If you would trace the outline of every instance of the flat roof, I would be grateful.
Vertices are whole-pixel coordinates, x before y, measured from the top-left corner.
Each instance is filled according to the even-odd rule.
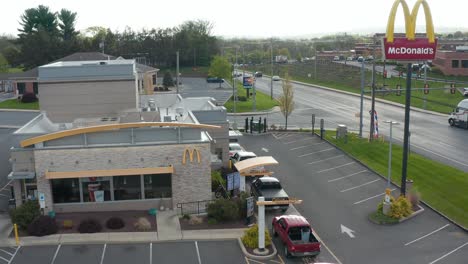
[[[41,68],[62,67],[74,67],[78,66],[95,65],[131,65],[135,63],[135,60],[129,60],[123,59],[125,60],[103,60],[83,61],[61,61],[55,62],[41,66],[39,67]]]

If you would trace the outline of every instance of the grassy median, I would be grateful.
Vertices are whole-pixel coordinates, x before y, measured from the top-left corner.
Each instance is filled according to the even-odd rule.
[[[463,226],[468,228],[468,197],[467,193],[468,179],[468,174],[462,171],[433,160],[428,159],[420,155],[411,152],[408,161],[408,168],[407,172],[408,178],[414,181],[414,186],[421,194],[422,199],[436,209]],[[351,155],[382,175],[388,175],[388,142],[376,141],[369,143],[367,139],[361,139],[356,134],[350,133],[346,144],[343,139],[337,140],[334,137],[336,132],[328,131],[325,138],[335,144],[343,150]],[[392,181],[400,186],[401,181],[402,159],[403,148],[399,145],[393,144],[392,163]]]
[[[241,112],[253,112],[253,100],[252,96],[246,97],[247,93],[246,89],[244,89],[242,83],[236,80],[237,93],[238,99],[246,99],[246,101],[242,101],[238,100],[236,103],[236,112],[240,113]],[[273,108],[274,106],[278,106],[278,101],[274,99],[272,100],[270,96],[256,89],[256,111],[260,111],[269,110]],[[224,106],[225,106],[228,112],[233,112],[233,106],[234,104],[232,96],[231,99],[226,102]],[[248,90],[252,93],[252,88]]]
[[[35,110],[39,110],[39,102],[28,103],[24,103],[20,102],[16,99],[9,99],[11,100],[6,100],[2,102],[0,102],[0,109],[22,109]]]

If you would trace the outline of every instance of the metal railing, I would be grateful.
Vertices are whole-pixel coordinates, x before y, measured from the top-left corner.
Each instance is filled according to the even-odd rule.
[[[180,209],[180,213],[181,215],[188,214],[197,214],[206,213],[207,205],[213,201],[215,200],[202,200],[200,201],[189,202],[181,203],[177,203],[177,208]]]

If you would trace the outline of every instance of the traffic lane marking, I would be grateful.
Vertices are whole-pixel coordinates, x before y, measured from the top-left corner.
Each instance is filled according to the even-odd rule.
[[[339,155],[331,157],[323,159],[322,159],[315,161],[307,163],[308,164],[314,164],[330,160],[342,157],[344,157],[344,155]]]
[[[61,245],[58,253],[54,263],[52,264],[69,264],[96,263],[100,263],[102,256],[103,244],[88,244],[84,245]]]
[[[327,181],[330,182],[328,183],[332,182],[348,178],[362,173],[367,172],[369,171],[367,170],[364,170],[357,172],[344,176],[337,178],[335,178]]]
[[[433,264],[443,259],[453,253],[460,249],[468,244],[468,242],[465,243],[451,251],[437,259],[429,263],[429,264]]]
[[[51,264],[54,264],[59,251],[61,246],[61,245],[60,243],[57,247],[57,248],[52,259]]]
[[[299,158],[309,156],[315,154],[324,152],[328,151],[335,150],[335,148],[328,148],[326,149],[317,151],[301,155],[298,156]]]
[[[0,249],[0,251],[5,253],[11,256],[12,256],[15,251],[11,252],[10,252],[5,249]]]
[[[449,226],[451,224],[447,224],[443,226],[423,236],[416,239],[405,244],[403,245],[407,246],[422,239],[431,235]]]
[[[340,165],[330,168],[321,170],[316,173],[321,173],[326,172],[340,168],[354,164],[356,163],[354,162],[350,162],[348,163],[347,163]]]
[[[197,241],[193,242],[195,243],[196,250],[198,261],[199,264],[201,264],[201,261],[200,254]]]
[[[317,142],[319,143],[309,144],[311,145],[306,145],[302,146],[289,149],[291,151],[295,150],[309,147],[323,144],[326,142]]]
[[[378,181],[381,179],[377,179],[372,181],[356,186],[346,189],[339,191],[341,192],[345,192],[359,188],[373,183]]]
[[[362,203],[372,199],[376,198],[380,196],[385,195],[385,192],[365,199],[355,202],[354,205]],[[393,188],[393,189],[390,190],[392,191],[397,190],[395,189],[397,188]]]

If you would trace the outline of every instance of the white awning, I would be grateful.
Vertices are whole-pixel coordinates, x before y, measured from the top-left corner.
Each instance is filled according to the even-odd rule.
[[[29,179],[33,179],[35,176],[35,172],[13,172],[13,171],[8,174],[8,179],[11,180]]]

